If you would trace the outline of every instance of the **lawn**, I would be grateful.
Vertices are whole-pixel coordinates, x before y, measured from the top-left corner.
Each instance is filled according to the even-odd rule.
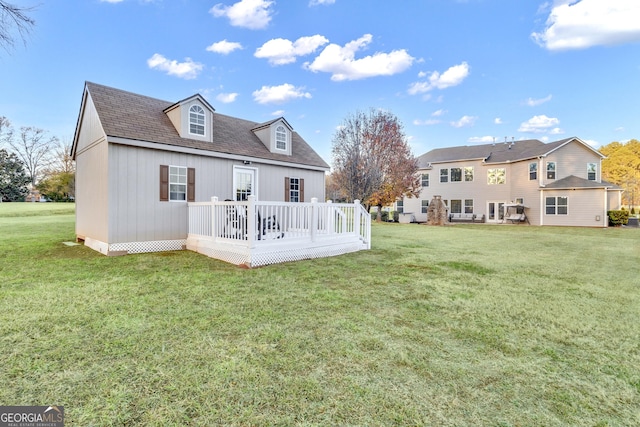
[[[432,227],[421,225],[374,224],[372,250],[331,258],[297,262],[246,270],[187,251],[107,257],[82,246],[65,246],[74,239],[73,204],[1,204],[0,212],[0,405],[64,405],[68,426],[336,425],[533,426],[640,426],[640,230],[471,225]]]

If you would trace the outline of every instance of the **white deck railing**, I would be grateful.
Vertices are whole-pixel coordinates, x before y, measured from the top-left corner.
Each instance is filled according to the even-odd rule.
[[[357,200],[352,204],[318,203],[315,198],[309,203],[269,202],[256,201],[253,195],[246,201],[220,201],[214,196],[210,202],[188,203],[189,217],[188,233],[190,237],[208,238],[212,240],[251,248],[267,244],[273,245],[279,243],[286,245],[292,242],[314,242],[325,239],[358,238],[366,249],[370,249],[370,235],[371,217]]]

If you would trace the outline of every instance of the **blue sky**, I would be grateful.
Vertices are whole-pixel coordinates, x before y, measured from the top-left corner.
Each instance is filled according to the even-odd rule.
[[[33,1],[8,0],[20,6],[38,5],[31,14],[37,23],[25,43],[0,52],[0,116],[5,116],[16,126],[37,126],[64,140],[72,140],[85,80],[175,102],[199,92],[221,113],[261,122],[282,116],[331,164],[331,142],[334,132],[348,114],[373,108],[390,111],[399,118],[416,157],[433,148],[532,138],[551,141],[575,135],[595,146],[640,137],[640,0],[404,0],[400,1],[312,0],[97,0]]]

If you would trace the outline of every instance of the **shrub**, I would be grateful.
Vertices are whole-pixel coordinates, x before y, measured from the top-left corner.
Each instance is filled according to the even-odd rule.
[[[381,215],[381,219],[383,222],[387,222],[388,221],[389,213],[388,211],[382,211]],[[376,221],[377,219],[378,212],[377,211],[375,212],[371,212],[372,221]]]
[[[616,226],[627,225],[629,216],[629,211],[623,209],[621,210],[612,210],[607,212],[608,217],[610,226]]]

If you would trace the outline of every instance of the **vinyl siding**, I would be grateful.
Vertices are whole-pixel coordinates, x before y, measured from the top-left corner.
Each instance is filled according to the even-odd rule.
[[[76,168],[76,235],[83,238],[88,237],[102,241],[107,241],[108,231],[107,209],[108,203],[107,193],[108,187],[108,156],[106,136],[102,128],[93,103],[88,93],[81,119],[82,126],[79,130],[77,137],[77,147],[75,152]]]
[[[542,198],[541,202],[543,211],[542,215],[543,219],[543,225],[568,226],[578,226],[601,227],[606,226],[606,189],[577,189],[575,190],[550,190],[542,191]],[[545,201],[546,197],[567,197],[568,201],[568,215],[547,215],[545,212]],[[599,220],[595,219],[599,216]]]
[[[542,184],[548,184],[555,181],[546,179],[546,163],[550,161],[556,162],[556,180],[572,175],[588,180],[587,167],[588,163],[597,163],[596,182],[600,182],[601,170],[600,171],[601,159],[598,155],[582,145],[576,142],[572,142],[553,152],[545,157],[542,165],[543,179]]]
[[[223,159],[115,144],[110,144],[109,149],[110,162],[109,167],[110,182],[109,193],[109,243],[117,243],[180,239],[186,238],[188,230],[187,202],[161,202],[159,198],[159,165],[183,166],[196,169],[195,201],[209,201],[214,195],[221,200],[234,198],[233,185],[233,166],[244,166],[241,161]],[[286,175],[305,179],[305,202],[314,196],[324,201],[324,172],[254,163],[248,167],[256,170],[258,199],[268,201],[284,201],[283,185]]]

